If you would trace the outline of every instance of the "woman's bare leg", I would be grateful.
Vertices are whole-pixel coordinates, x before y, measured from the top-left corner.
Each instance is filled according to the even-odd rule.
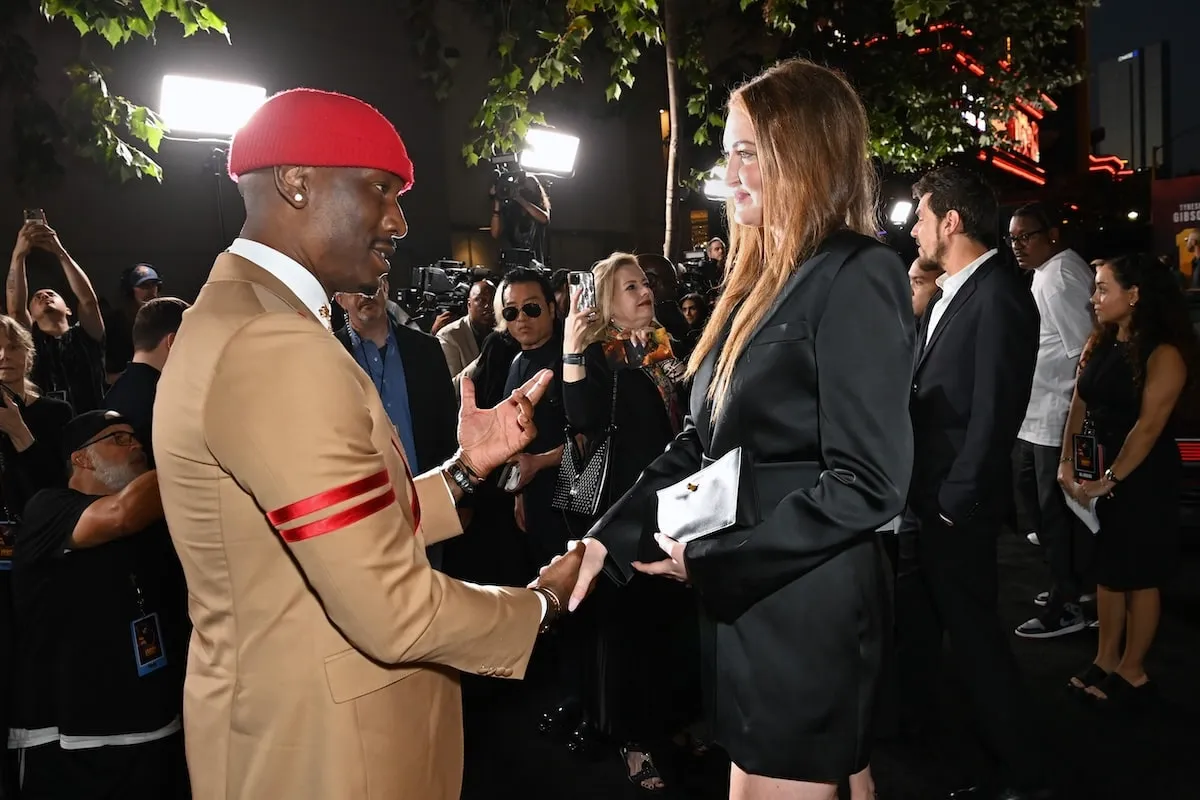
[[[731,768],[729,800],[837,800],[837,784],[802,782],[747,774],[734,764]]]
[[[875,786],[869,764],[867,767],[849,778],[849,784],[851,800],[875,800]]]

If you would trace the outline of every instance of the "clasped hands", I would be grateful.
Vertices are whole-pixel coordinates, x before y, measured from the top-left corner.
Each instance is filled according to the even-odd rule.
[[[605,545],[596,538],[587,538],[582,541],[568,542],[566,554],[552,558],[551,562],[539,570],[539,578],[529,584],[529,588],[546,587],[545,581],[557,581],[564,570],[576,569],[575,581],[568,589],[570,595],[565,610],[573,613],[593,590],[596,580],[603,568],[608,551]],[[685,559],[685,545],[670,538],[661,533],[655,533],[654,538],[666,555],[664,559],[653,562],[633,562],[631,566],[644,574],[666,577],[685,583],[689,581]],[[578,558],[578,567],[574,562]]]

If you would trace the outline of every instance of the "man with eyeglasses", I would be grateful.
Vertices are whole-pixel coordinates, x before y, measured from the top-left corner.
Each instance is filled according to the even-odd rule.
[[[183,579],[165,526],[156,472],[148,470],[146,456],[129,423],[114,411],[95,410],[75,417],[64,429],[63,450],[72,470],[67,488],[42,490],[30,500],[13,553],[13,588],[17,643],[17,705],[8,745],[20,752],[23,796],[87,798],[118,797],[187,798],[188,780],[181,729],[182,690],[188,628]]]
[[[1057,480],[1063,432],[1073,393],[1078,361],[1092,328],[1089,299],[1093,288],[1094,274],[1082,257],[1062,244],[1062,236],[1049,209],[1039,203],[1019,207],[1012,216],[1007,237],[1020,268],[1032,271],[1031,291],[1040,315],[1039,347],[1029,402],[1014,451],[1014,480],[1018,506],[1024,508],[1035,522],[1030,538],[1046,546],[1053,584],[1051,590],[1039,593],[1033,601],[1044,610],[1016,628],[1015,633],[1023,638],[1048,639],[1083,631],[1088,623],[1081,606],[1092,548],[1092,537],[1068,508]]]

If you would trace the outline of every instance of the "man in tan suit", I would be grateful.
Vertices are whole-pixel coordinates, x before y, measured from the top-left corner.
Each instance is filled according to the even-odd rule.
[[[194,306],[186,314],[159,386],[153,432],[164,510],[187,577],[193,632],[188,659],[183,713],[189,766],[195,800],[451,800],[460,796],[462,757],[461,705],[457,671],[522,678],[541,622],[553,620],[578,568],[578,556],[544,573],[532,590],[477,586],[455,581],[429,568],[424,547],[461,533],[455,503],[483,477],[532,440],[532,407],[545,389],[547,375],[539,375],[494,409],[476,409],[472,383],[464,380],[457,457],[415,479],[373,383],[329,331],[329,298],[335,291],[373,293],[393,251],[392,239],[408,232],[397,200],[412,183],[412,166],[396,131],[377,111],[352,97],[295,89],[269,99],[235,137],[230,150],[230,173],[238,180],[248,216],[240,237],[217,261]]]
[[[493,306],[495,287],[490,281],[482,280],[473,284],[468,295],[466,315],[440,328],[436,333],[452,377],[458,386],[464,369],[478,358],[483,341],[495,326],[495,312]]]

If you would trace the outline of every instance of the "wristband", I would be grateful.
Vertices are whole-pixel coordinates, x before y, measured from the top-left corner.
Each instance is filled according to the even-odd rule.
[[[547,613],[539,629],[539,633],[543,633],[547,632],[552,624],[560,615],[562,610],[562,606],[561,602],[557,596],[551,589],[541,586],[536,586],[531,589],[545,598],[547,602]]]
[[[562,358],[562,362],[566,365],[580,366],[581,367],[586,365],[586,359],[583,353],[565,353]]]
[[[1114,474],[1111,468],[1105,470],[1103,474],[1104,479],[1113,483],[1116,484],[1121,482],[1121,479],[1117,478]]]
[[[457,460],[450,460],[443,468],[443,473],[459,487],[465,495],[469,495],[473,494],[475,488],[466,471]]]

